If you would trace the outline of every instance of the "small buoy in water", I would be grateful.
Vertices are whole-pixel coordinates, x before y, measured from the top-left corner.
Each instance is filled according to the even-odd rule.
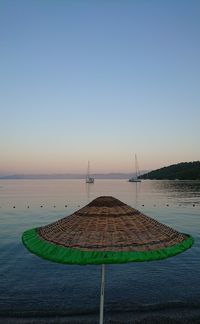
[[[144,204],[141,205],[144,206]]]
[[[29,208],[29,205],[26,207]]]
[[[12,207],[15,208],[15,206]]]
[[[65,208],[67,208],[67,205],[65,205]]]
[[[167,207],[169,207],[169,204],[166,204]]]
[[[193,207],[195,207],[195,204],[193,204]]]
[[[40,207],[43,208],[42,204]]]

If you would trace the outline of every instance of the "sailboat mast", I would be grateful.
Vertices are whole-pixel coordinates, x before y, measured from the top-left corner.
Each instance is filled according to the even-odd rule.
[[[90,162],[88,160],[88,179],[90,176]]]
[[[137,159],[137,155],[135,153],[135,172],[134,176],[132,176],[129,180],[129,182],[140,182],[142,181],[138,178],[140,175],[139,167]]]
[[[138,178],[140,175],[139,167],[136,153],[135,155],[135,159],[136,171],[136,177]]]
[[[86,179],[86,183],[94,183],[94,177],[91,177],[90,174],[90,163],[88,160],[88,165]]]
[[[137,164],[137,157],[135,153],[135,174],[136,180],[138,177]]]

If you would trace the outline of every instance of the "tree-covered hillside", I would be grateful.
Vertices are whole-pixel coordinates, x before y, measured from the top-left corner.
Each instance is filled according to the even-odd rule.
[[[184,162],[172,165],[158,169],[142,175],[139,177],[142,179],[153,179],[162,180],[167,179],[172,180],[176,179],[183,180],[194,180],[199,179],[200,181],[200,161],[195,161],[193,162]]]

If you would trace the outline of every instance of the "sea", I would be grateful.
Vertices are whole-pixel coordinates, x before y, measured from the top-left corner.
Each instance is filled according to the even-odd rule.
[[[99,196],[112,196],[119,199],[149,216],[182,232],[191,234],[195,240],[193,247],[178,255],[161,261],[141,262],[106,265],[105,282],[105,288],[104,323],[162,323],[200,323],[200,181],[170,181],[144,180],[140,183],[129,183],[126,178],[119,180],[95,180],[94,184],[86,184],[84,180],[0,180],[0,323],[68,323],[93,324],[98,323],[101,266],[89,265],[85,266],[75,265],[64,265],[44,260],[30,253],[23,245],[21,239],[22,234],[25,230],[47,224],[71,214]]]

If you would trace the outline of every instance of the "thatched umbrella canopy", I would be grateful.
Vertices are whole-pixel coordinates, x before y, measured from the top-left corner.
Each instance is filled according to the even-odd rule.
[[[100,323],[103,323],[104,265],[107,264],[157,260],[164,259],[182,252],[191,247],[193,243],[193,239],[190,235],[181,233],[143,214],[137,210],[112,197],[99,197],[84,207],[72,214],[48,225],[29,230],[23,233],[22,240],[27,249],[33,253],[45,259],[60,263],[69,264],[78,264],[82,265],[89,264],[102,264],[101,313]]]

